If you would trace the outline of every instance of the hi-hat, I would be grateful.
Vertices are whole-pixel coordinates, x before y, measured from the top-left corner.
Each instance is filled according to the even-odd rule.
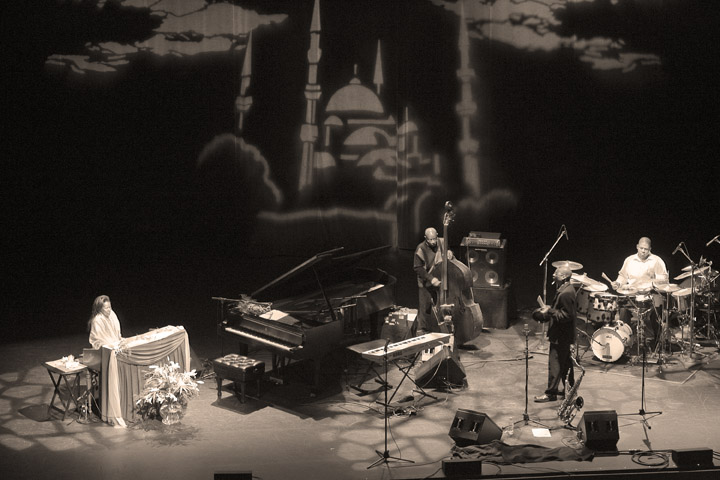
[[[588,291],[593,292],[603,292],[608,290],[608,286],[604,284],[600,283],[593,283],[595,284],[584,285],[582,288]]]
[[[632,285],[636,289],[637,293],[646,293],[652,290],[653,286],[652,282],[639,282]]]
[[[638,291],[635,287],[629,285],[625,285],[618,287],[617,292],[622,295],[633,295],[637,293]]]
[[[562,260],[564,261],[557,261],[552,263],[552,267],[559,268],[564,266],[569,268],[572,270],[579,270],[583,268],[583,265],[579,263],[572,261],[566,260]]]
[[[676,280],[680,280],[689,277],[693,275],[693,271],[686,271],[686,272],[675,277],[673,278]],[[710,270],[710,265],[706,265],[706,266],[699,269],[696,269],[694,272],[695,275],[700,275],[698,274],[705,273],[709,268]]]

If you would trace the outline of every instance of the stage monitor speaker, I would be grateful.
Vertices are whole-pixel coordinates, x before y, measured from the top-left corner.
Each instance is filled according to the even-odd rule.
[[[455,442],[457,446],[482,445],[487,444],[494,440],[500,440],[502,436],[502,430],[484,413],[463,409],[458,409],[450,429],[449,435]]]
[[[709,448],[698,448],[694,449],[686,449],[672,450],[672,460],[679,469],[712,468],[714,466],[713,459],[713,450]]]
[[[462,386],[466,377],[466,373],[462,364],[451,353],[447,347],[444,347],[432,357],[418,366],[415,372],[415,383],[421,388],[440,388],[452,386]]]
[[[579,436],[584,443],[586,447],[597,452],[617,452],[616,446],[619,439],[619,435],[617,415],[616,411],[612,410],[605,411],[591,411],[585,412],[578,426],[579,432]]]
[[[491,246],[485,246],[481,247],[477,246],[466,245],[466,258],[467,264],[471,271],[473,287],[502,287],[505,283],[505,266],[506,268],[505,252],[506,240],[502,239],[499,246],[495,247]]]

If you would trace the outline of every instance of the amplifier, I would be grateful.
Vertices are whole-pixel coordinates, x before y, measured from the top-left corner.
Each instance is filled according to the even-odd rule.
[[[502,248],[505,242],[505,239],[495,238],[473,237],[464,237],[461,243],[461,246],[471,247],[486,248]]]
[[[453,458],[442,460],[442,468],[443,472],[447,478],[465,478],[469,479],[474,478],[478,478],[482,476],[482,461],[478,458]]]

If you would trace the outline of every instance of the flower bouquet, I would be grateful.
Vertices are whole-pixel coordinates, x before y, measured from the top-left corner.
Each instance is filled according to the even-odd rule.
[[[161,419],[164,424],[171,424],[179,422],[190,399],[199,394],[198,382],[194,380],[196,373],[195,369],[189,372],[181,372],[179,364],[171,362],[168,364],[160,366],[153,365],[148,368],[152,369],[145,374],[145,381],[143,390],[135,397],[135,407],[138,414],[144,419]]]

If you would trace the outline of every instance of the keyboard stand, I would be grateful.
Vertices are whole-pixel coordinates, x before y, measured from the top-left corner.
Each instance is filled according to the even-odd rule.
[[[424,391],[422,387],[416,383],[414,379],[409,376],[410,371],[415,365],[422,352],[418,350],[418,352],[414,354],[410,363],[408,366],[402,367],[398,365],[396,360],[391,361],[399,370],[403,372],[403,375],[396,388],[389,400],[387,400],[387,406],[390,406],[390,404],[399,390],[405,379],[409,378],[412,383],[414,384],[417,389],[413,389],[413,391],[416,391],[425,397],[429,397],[438,400],[438,398]]]
[[[362,359],[366,361],[368,365],[360,381],[355,385],[350,384],[349,381],[347,386],[357,391],[359,396],[364,396],[393,388],[393,386],[387,384],[381,373],[376,370],[374,362],[366,360],[362,357],[362,353],[367,350],[385,345],[385,340],[380,339],[346,347],[346,349],[356,354]],[[370,375],[371,371],[375,376],[375,380],[380,386],[371,390],[362,388],[362,386]]]

